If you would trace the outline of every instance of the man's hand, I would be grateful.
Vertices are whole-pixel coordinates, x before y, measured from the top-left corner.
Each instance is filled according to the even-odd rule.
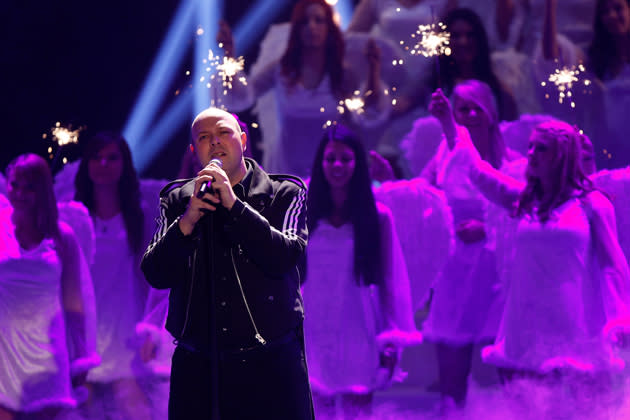
[[[196,224],[203,216],[208,211],[212,212],[216,210],[219,204],[223,205],[227,210],[231,209],[236,199],[227,175],[222,169],[216,165],[211,163],[201,170],[195,180],[195,187],[187,208],[179,221],[179,226],[184,235],[191,234]],[[202,185],[211,182],[211,190],[206,192],[202,197],[198,197],[198,192]]]

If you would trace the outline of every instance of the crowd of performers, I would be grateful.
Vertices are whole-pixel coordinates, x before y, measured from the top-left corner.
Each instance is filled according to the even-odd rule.
[[[439,379],[444,412],[465,406],[474,348],[482,343],[482,362],[495,367],[504,386],[523,378],[544,383],[583,382],[602,392],[612,387],[612,377],[628,370],[620,352],[630,331],[630,153],[625,133],[630,77],[630,0],[531,0],[527,1],[361,0],[345,34],[335,22],[333,10],[324,0],[299,0],[290,23],[271,27],[245,85],[237,85],[220,96],[221,105],[234,112],[254,106],[263,131],[263,166],[268,172],[298,175],[308,182],[307,216],[309,235],[303,293],[305,309],[304,329],[309,375],[317,415],[323,418],[370,416],[374,392],[405,379],[400,364],[403,348],[426,342],[435,343]],[[53,177],[47,161],[33,153],[16,157],[7,168],[0,189],[0,419],[164,419],[173,342],[164,328],[169,292],[151,289],[139,271],[139,262],[154,231],[159,191],[166,182],[138,179],[126,139],[114,132],[100,132],[85,142],[83,157]],[[400,55],[400,41],[421,24],[432,24],[437,17],[448,26],[451,53],[432,58],[405,56],[406,64],[392,67],[390,58]],[[585,69],[562,104],[548,76],[558,68],[583,64]],[[229,26],[223,24],[217,34],[228,56],[235,50]],[[365,101],[360,112],[338,109],[357,92]],[[182,177],[196,177],[195,163],[187,155]],[[428,308],[426,319],[413,316]]]

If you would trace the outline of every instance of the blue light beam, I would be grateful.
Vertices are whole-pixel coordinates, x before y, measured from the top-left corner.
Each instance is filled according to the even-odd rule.
[[[183,124],[190,122],[189,117],[193,104],[194,95],[192,89],[187,89],[178,95],[169,108],[158,120],[153,129],[142,137],[142,149],[133,154],[135,166],[140,174],[150,165],[154,157],[163,149],[175,132],[181,128]]]
[[[202,62],[208,57],[208,53],[210,49],[216,54],[220,53],[216,41],[216,37],[219,25],[219,21],[223,8],[223,0],[217,0],[211,1],[207,0],[198,0],[198,26],[203,28],[203,34],[198,36],[195,43],[194,64],[194,76],[193,80],[194,92],[194,105],[193,114],[195,115],[210,106],[211,100],[211,91],[207,88],[206,84],[209,80],[200,83],[200,77],[205,76],[207,80],[209,74],[205,70],[207,66]]]
[[[242,55],[255,41],[260,41],[263,31],[267,29],[270,22],[273,18],[282,8],[291,3],[289,0],[259,0],[254,7],[250,9],[247,13],[238,23],[234,31],[234,40],[237,51],[234,55]]]
[[[180,5],[165,37],[157,57],[154,62],[140,94],[123,130],[123,135],[127,140],[134,156],[142,153],[139,147],[145,136],[147,129],[152,122],[161,104],[167,95],[166,89],[176,74],[176,70],[184,57],[187,49],[182,46],[186,45],[187,40],[192,34],[190,23],[197,7],[198,0],[184,0]]]

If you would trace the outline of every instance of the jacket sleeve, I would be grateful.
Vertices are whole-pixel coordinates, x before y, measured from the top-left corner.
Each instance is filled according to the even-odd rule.
[[[172,288],[186,273],[194,248],[194,240],[192,236],[184,236],[179,227],[178,223],[180,215],[175,215],[173,210],[169,210],[170,202],[169,195],[160,199],[159,215],[157,219],[157,229],[141,260],[141,268],[147,281],[155,288],[160,289]]]
[[[306,189],[290,181],[284,181],[271,204],[274,212],[282,221],[282,225],[273,225],[264,217],[249,205],[237,199],[230,213],[230,220],[229,224],[232,240],[241,246],[250,259],[267,274],[275,276],[282,276],[297,265],[304,253],[308,237],[306,223]]]

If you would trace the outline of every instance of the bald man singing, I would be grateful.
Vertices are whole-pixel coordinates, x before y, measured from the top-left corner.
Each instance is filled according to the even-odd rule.
[[[247,139],[234,116],[220,109],[209,108],[197,115],[192,125],[192,144],[203,168],[194,179],[173,181],[160,192],[160,213],[157,230],[143,257],[141,267],[148,282],[157,289],[170,289],[166,328],[173,336],[177,345],[172,361],[168,419],[238,420],[257,419],[314,419],[305,357],[302,327],[303,307],[300,291],[303,257],[307,241],[306,214],[306,188],[300,179],[291,175],[268,175],[254,160],[244,157]]]

